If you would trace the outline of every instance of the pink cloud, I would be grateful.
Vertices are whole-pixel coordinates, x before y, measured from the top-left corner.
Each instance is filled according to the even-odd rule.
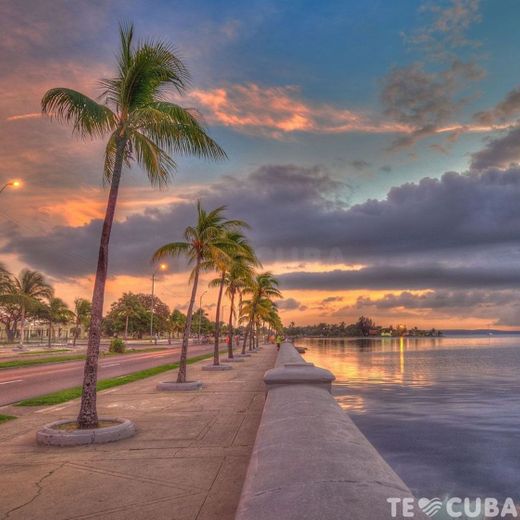
[[[296,132],[323,134],[359,133],[382,134],[389,133],[410,134],[417,130],[412,126],[401,123],[366,112],[346,109],[323,103],[312,103],[301,98],[299,88],[295,86],[265,87],[253,83],[243,85],[237,84],[211,89],[197,89],[191,92],[190,99],[206,116],[209,123],[233,128],[240,132],[280,139]],[[509,125],[471,125],[456,123],[447,127],[438,129],[435,133],[447,133],[456,134],[494,131]]]

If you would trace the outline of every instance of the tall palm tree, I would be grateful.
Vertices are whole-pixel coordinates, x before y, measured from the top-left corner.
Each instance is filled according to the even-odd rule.
[[[240,262],[254,264],[258,263],[253,249],[243,234],[237,231],[233,230],[227,232],[223,235],[224,241],[223,247],[226,249],[227,255],[218,257],[213,260],[214,267],[220,273],[220,277],[210,282],[210,286],[214,287],[218,287],[218,293],[216,311],[216,324],[214,346],[214,365],[219,365],[220,345],[220,329],[221,321],[220,314],[222,299],[226,276],[233,267],[233,263]],[[233,357],[232,348],[228,348],[228,354],[231,359]]]
[[[13,276],[8,280],[5,293],[6,297],[13,303],[18,304],[20,311],[20,346],[24,345],[25,325],[27,311],[31,310],[38,306],[44,300],[53,297],[53,289],[46,281],[42,273],[23,268],[18,277]]]
[[[92,307],[91,302],[83,298],[76,298],[74,301],[74,312],[75,324],[73,338],[73,346],[75,346],[81,330],[81,326],[87,327]]]
[[[253,338],[253,328],[259,307],[264,304],[264,300],[270,300],[274,298],[279,298],[282,296],[278,286],[278,280],[269,272],[265,272],[256,275],[252,281],[251,285],[245,288],[244,292],[250,295],[250,300],[242,302],[244,307],[243,312],[246,314],[248,323],[245,334],[241,353],[245,353],[248,337],[251,341]]]
[[[190,75],[185,65],[177,56],[174,48],[169,43],[148,40],[135,44],[133,26],[120,26],[120,45],[116,77],[101,80],[102,94],[100,103],[81,93],[67,88],[52,88],[42,98],[42,112],[62,122],[72,124],[74,132],[83,137],[107,137],[104,166],[104,179],[111,184],[100,241],[99,255],[93,292],[91,320],[84,374],[82,396],[78,422],[80,428],[97,427],[96,390],[97,374],[103,305],[108,263],[108,247],[117,200],[123,164],[129,165],[134,159],[144,169],[152,185],[166,185],[176,165],[171,154],[193,155],[205,158],[220,159],[225,157],[224,151],[206,133],[195,112],[165,100],[165,94],[168,87],[180,94],[184,93],[189,85]]]
[[[223,236],[225,232],[238,229],[245,226],[245,223],[239,220],[228,220],[224,218],[225,206],[219,207],[209,212],[205,211],[198,200],[197,205],[197,221],[195,225],[187,227],[184,232],[184,241],[168,243],[157,250],[153,256],[153,260],[157,261],[166,256],[178,257],[183,256],[193,268],[190,275],[190,281],[193,285],[185,323],[177,383],[186,383],[187,354],[193,313],[197,292],[200,272],[214,267],[216,261],[221,261],[229,256],[228,252],[231,245]]]

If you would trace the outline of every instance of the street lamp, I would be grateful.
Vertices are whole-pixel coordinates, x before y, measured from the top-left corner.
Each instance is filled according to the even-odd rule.
[[[199,325],[198,338],[199,344],[201,339],[201,335],[202,315],[202,301],[203,297],[208,291],[206,290],[201,294],[199,304]]]
[[[4,184],[0,189],[0,193],[1,193],[8,187],[10,187],[17,188],[21,186],[21,181],[17,180],[11,180]]]
[[[155,278],[157,274],[157,270],[156,268],[153,272],[152,277],[152,287],[151,296],[152,294],[151,302],[151,306],[150,329],[150,341],[153,341],[153,332],[154,310],[154,300],[155,282]],[[159,265],[159,271],[164,271],[168,268],[167,264],[163,263]]]

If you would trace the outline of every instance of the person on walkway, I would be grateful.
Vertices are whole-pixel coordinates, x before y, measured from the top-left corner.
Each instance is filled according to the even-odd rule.
[[[284,338],[283,337],[281,334],[278,334],[276,337],[276,343],[277,349],[279,352],[281,344],[282,343]]]

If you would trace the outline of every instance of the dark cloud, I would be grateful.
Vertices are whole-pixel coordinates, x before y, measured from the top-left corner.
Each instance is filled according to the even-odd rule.
[[[340,296],[329,296],[331,297],[324,298],[321,302],[322,305],[331,304],[329,303],[339,302],[343,300],[344,298]]]
[[[484,125],[492,125],[498,123],[502,123],[520,114],[520,87],[517,87],[508,93],[505,98],[496,105],[496,106],[489,110],[480,112],[474,115],[475,122]]]
[[[520,127],[516,127],[508,132],[504,135],[488,142],[486,146],[481,150],[472,155],[471,168],[478,170],[492,168],[505,168],[509,167],[513,164],[520,162]]]
[[[359,171],[361,171],[365,170],[371,166],[372,165],[368,162],[364,160],[354,160],[349,163],[352,167]]]
[[[519,245],[520,229],[520,169],[467,174],[446,173],[439,179],[426,178],[415,184],[409,183],[391,189],[384,200],[374,200],[348,207],[345,202],[349,188],[318,169],[271,165],[263,167],[243,178],[226,177],[198,193],[207,208],[227,203],[229,216],[246,219],[252,226],[251,237],[262,261],[318,261],[324,264],[361,262],[365,264],[407,262],[415,265],[428,259],[441,258],[445,261],[467,263],[468,255],[481,254],[480,263],[492,265],[513,258]],[[149,259],[156,248],[166,242],[179,239],[184,228],[193,221],[195,214],[193,199],[134,215],[114,224],[111,247],[110,270],[112,274],[142,274],[150,269]],[[61,226],[42,236],[3,235],[9,240],[3,251],[19,255],[28,264],[51,273],[72,276],[91,273],[95,266],[101,222],[96,220],[82,227]],[[350,273],[347,277],[362,276]],[[495,248],[502,248],[499,255]]]
[[[295,299],[293,298],[286,298],[288,299],[283,299],[276,302],[277,306],[280,310],[290,310],[301,309],[301,303]]]
[[[468,99],[457,96],[460,89],[467,88],[468,82],[481,79],[483,72],[475,63],[454,60],[448,67],[441,71],[431,72],[426,71],[423,64],[417,63],[404,67],[395,68],[384,78],[381,94],[381,99],[385,114],[394,120],[414,128],[412,132],[396,138],[392,144],[392,148],[404,147],[414,144],[417,140],[434,134],[441,128],[450,124],[453,120],[454,115],[467,103]]]
[[[392,167],[389,165],[384,165],[380,167],[380,171],[387,173],[388,173],[392,171]]]
[[[295,272],[282,274],[278,277],[283,289],[318,290],[377,289],[397,289],[472,288],[520,288],[520,268],[488,267],[446,267],[438,265],[416,265],[404,266],[382,265],[368,267],[357,270],[336,270],[325,272]]]

